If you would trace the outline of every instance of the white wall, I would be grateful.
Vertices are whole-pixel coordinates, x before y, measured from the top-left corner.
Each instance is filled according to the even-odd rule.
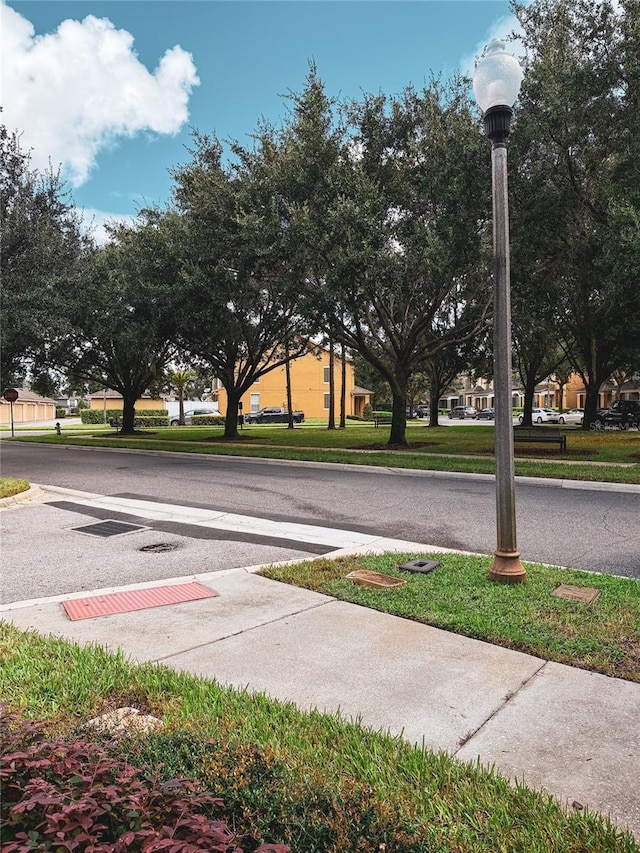
[[[200,400],[188,400],[184,399],[184,411],[205,409],[218,411],[218,402],[208,402]],[[170,417],[179,417],[179,401],[172,401],[165,404]]]

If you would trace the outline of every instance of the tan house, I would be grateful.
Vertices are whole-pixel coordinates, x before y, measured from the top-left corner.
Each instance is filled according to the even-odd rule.
[[[56,419],[56,403],[54,399],[42,397],[34,392],[23,388],[17,388],[18,398],[13,404],[13,424],[35,424]],[[11,426],[11,403],[0,397],[0,424]]]
[[[305,418],[327,418],[329,409],[329,376],[330,352],[322,347],[311,346],[308,352],[290,362],[292,409],[305,411]],[[283,365],[261,376],[242,398],[242,412],[246,414],[267,407],[287,407],[286,370]],[[371,401],[372,392],[356,386],[354,365],[350,359],[346,362],[346,416],[362,417],[365,405]],[[341,390],[341,358],[334,353],[335,413],[338,418]],[[221,413],[226,413],[227,393],[218,380],[214,382],[212,397],[217,402]]]
[[[123,397],[116,391],[108,389],[91,394],[89,399],[90,409],[104,411],[111,409],[123,409],[124,405]],[[156,398],[146,394],[135,401],[135,410],[138,415],[144,410],[158,410],[167,408],[167,398]]]

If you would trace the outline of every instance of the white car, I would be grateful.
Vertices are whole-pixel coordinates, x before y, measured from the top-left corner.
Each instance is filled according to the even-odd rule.
[[[542,424],[543,423],[561,423],[560,417],[558,413],[548,408],[534,408],[532,411],[532,423]],[[522,424],[525,416],[521,413],[518,418],[519,423]]]
[[[584,418],[584,410],[580,409],[572,409],[559,415],[559,424],[575,424],[582,425]]]

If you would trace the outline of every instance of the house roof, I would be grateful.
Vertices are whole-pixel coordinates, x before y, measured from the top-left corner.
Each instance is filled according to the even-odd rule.
[[[367,389],[355,385],[351,393],[353,397],[354,396],[371,395],[374,393]]]
[[[18,388],[18,402],[32,402],[56,404],[56,401],[51,398],[43,397],[28,389]],[[4,398],[0,397],[2,403],[8,402]]]
[[[122,395],[116,391],[111,389],[107,389],[103,391],[96,392],[90,395],[90,399],[122,399]],[[139,399],[164,399],[164,397],[154,397],[147,392],[142,394]]]

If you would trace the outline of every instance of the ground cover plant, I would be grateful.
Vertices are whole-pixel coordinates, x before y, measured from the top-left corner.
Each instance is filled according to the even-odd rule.
[[[494,431],[492,426],[450,426],[430,428],[421,423],[409,423],[407,435],[410,446],[401,450],[387,448],[385,443],[388,437],[385,428],[349,421],[346,429],[329,431],[325,427],[303,426],[290,430],[282,426],[255,426],[243,428],[238,439],[227,441],[222,438],[222,428],[172,428],[140,431],[135,437],[122,438],[118,433],[95,433],[88,437],[75,435],[24,437],[15,440],[98,446],[111,446],[179,452],[259,458],[268,458],[441,471],[455,471],[492,474],[494,469],[493,454]],[[524,476],[640,484],[640,432],[593,433],[567,426],[565,430],[569,437],[568,454],[560,454],[554,449],[532,445],[519,449],[516,458],[516,474]]]
[[[478,853],[501,850],[519,853],[558,851],[565,853],[638,853],[634,839],[591,811],[563,810],[552,798],[503,779],[491,771],[413,746],[400,738],[367,730],[338,716],[297,710],[294,706],[221,686],[214,682],[156,665],[133,665],[120,654],[113,655],[96,646],[83,647],[0,623],[0,697],[27,718],[46,722],[47,737],[75,741],[86,719],[115,706],[133,705],[163,718],[164,728],[149,735],[132,735],[108,746],[110,757],[158,773],[163,785],[177,778],[190,778],[195,794],[207,791],[224,802],[219,816],[237,833],[247,851],[266,840],[291,845],[292,850],[307,853],[428,853]]]
[[[24,853],[36,849],[90,850],[94,853],[165,850],[171,853],[243,853],[237,844],[238,838],[218,815],[223,806],[223,800],[204,791],[196,791],[194,783],[187,779],[163,780],[157,769],[148,771],[136,767],[85,736],[49,740],[41,726],[29,721],[16,712],[2,706],[3,725],[0,758],[4,795],[0,811],[0,835],[5,853]],[[288,846],[268,844],[255,848],[255,853],[288,853]]]
[[[0,498],[10,497],[25,491],[29,489],[29,482],[23,479],[19,479],[0,476]]]
[[[304,587],[361,605],[555,661],[634,681],[640,681],[640,581],[529,563],[527,583],[511,585],[494,583],[486,577],[491,558],[455,554],[427,555],[356,555],[332,560],[327,558],[264,569],[260,573],[269,578]],[[402,587],[379,589],[361,586],[346,578],[347,573],[363,568],[406,580]],[[550,595],[561,584],[593,588],[601,593],[590,606]],[[399,569],[399,564],[417,557],[437,560],[442,564],[429,574],[410,574]]]

